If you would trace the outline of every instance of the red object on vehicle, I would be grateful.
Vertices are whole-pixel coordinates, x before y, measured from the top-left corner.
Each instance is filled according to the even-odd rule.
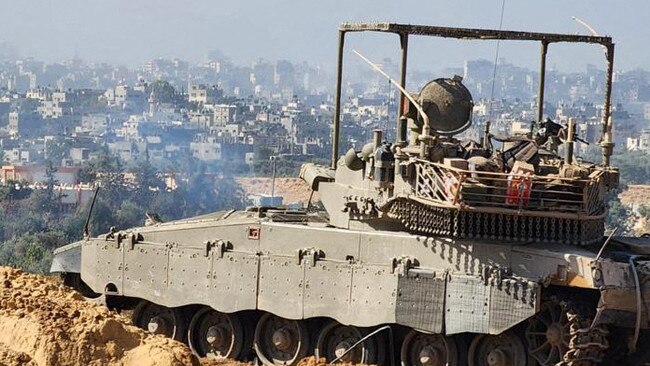
[[[516,162],[512,170],[508,176],[508,186],[506,194],[506,203],[512,205],[526,205],[529,203],[532,189],[532,176],[534,173],[534,169],[531,164]]]

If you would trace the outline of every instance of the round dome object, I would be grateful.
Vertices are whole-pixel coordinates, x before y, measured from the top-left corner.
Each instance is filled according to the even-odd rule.
[[[462,132],[470,126],[473,106],[473,102],[471,94],[467,88],[462,84],[462,79],[459,75],[452,78],[441,78],[433,80],[426,84],[420,92],[418,100],[429,119],[431,131],[433,133],[445,135],[452,135]],[[422,117],[418,115],[418,121],[423,122]]]

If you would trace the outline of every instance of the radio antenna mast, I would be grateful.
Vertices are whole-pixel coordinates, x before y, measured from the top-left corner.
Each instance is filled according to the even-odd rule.
[[[393,79],[387,74],[376,64],[371,61],[356,50],[352,50],[354,53],[371,66],[373,70],[379,73],[385,77],[414,105],[418,112],[422,116],[424,123],[423,130],[423,134],[429,135],[429,119],[422,107],[398,82]]]
[[[500,48],[500,40],[497,40],[495,55],[493,72],[492,79],[491,92],[489,102],[488,118],[491,118],[493,100],[494,96],[497,71],[498,60]],[[502,30],[503,24],[505,5],[506,0],[503,0],[502,2],[500,18],[499,26],[498,30]]]

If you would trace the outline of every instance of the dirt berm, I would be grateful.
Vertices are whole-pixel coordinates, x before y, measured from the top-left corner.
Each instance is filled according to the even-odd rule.
[[[75,291],[59,283],[57,278],[28,274],[12,268],[0,267],[0,366],[206,366],[244,366],[248,364],[231,361],[199,360],[194,356],[186,345],[161,336],[153,336],[134,326],[124,317],[99,305],[87,301]],[[312,357],[301,361],[300,366],[318,366],[326,364],[316,360]]]
[[[8,356],[0,360],[0,365],[36,365],[41,366],[94,365],[175,366],[201,364],[183,344],[158,336],[151,336],[131,325],[119,315],[100,306],[85,301],[81,295],[58,283],[56,279],[22,273],[18,270],[7,268],[0,268],[0,354]]]

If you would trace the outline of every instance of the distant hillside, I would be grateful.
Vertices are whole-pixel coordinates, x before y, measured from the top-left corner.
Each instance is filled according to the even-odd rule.
[[[622,204],[626,206],[633,206],[637,208],[641,205],[650,205],[650,185],[629,185],[627,190],[624,191],[619,194],[619,198]]]

